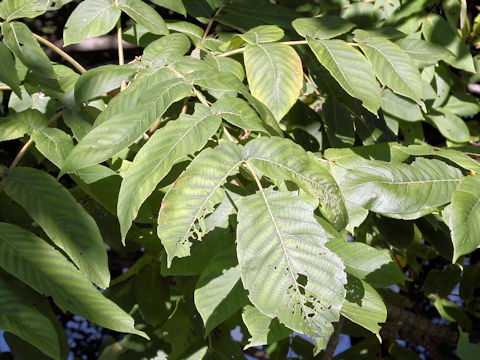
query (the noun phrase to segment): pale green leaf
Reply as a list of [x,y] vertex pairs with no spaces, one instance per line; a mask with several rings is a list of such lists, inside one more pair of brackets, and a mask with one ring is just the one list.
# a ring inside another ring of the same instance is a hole
[[383,111],[394,116],[399,119],[406,121],[410,121],[414,122],[423,120],[423,115],[419,105],[412,100],[408,98],[398,95],[391,91],[391,90],[387,88],[382,91],[381,106]]
[[4,22],[2,25],[3,41],[13,54],[24,63],[27,67],[29,69],[41,76],[51,79],[55,78],[56,76],[50,61],[29,29],[25,24],[18,22]]
[[446,102],[441,109],[441,111],[447,111],[452,113],[458,116],[467,117],[473,116],[480,112],[480,105],[478,101],[475,97],[465,94],[457,94],[449,96]]
[[281,44],[266,43],[268,44],[249,45],[245,46],[244,58],[247,77],[250,89],[253,96],[265,104],[272,112],[276,120],[280,121],[298,99],[303,83],[303,72],[301,59],[292,47]]
[[189,50],[191,45],[189,39],[184,34],[174,33],[163,37],[151,43],[146,47],[142,56],[142,63],[148,66],[163,66],[181,58]]
[[160,6],[176,12],[182,15],[186,16],[186,10],[182,0],[150,0],[155,4],[156,4]]
[[391,285],[404,282],[407,278],[393,261],[388,254],[382,251],[363,243],[357,242],[347,242],[337,239],[332,239],[326,245],[329,249],[337,254],[342,260],[345,266],[345,271],[355,277],[365,281],[376,287],[387,287]]
[[19,85],[20,83],[17,72],[15,68],[15,60],[10,52],[3,42],[0,42],[0,64],[3,64],[0,68],[0,81],[11,87],[17,96],[21,98],[21,90]]
[[446,59],[453,56],[453,53],[442,46],[437,45],[433,43],[422,40],[409,38],[404,38],[395,42],[398,46],[404,50],[414,61],[427,65],[436,64],[438,61]]
[[339,83],[348,94],[361,100],[365,108],[376,114],[380,106],[380,87],[374,75],[372,68],[365,57],[358,51],[344,41],[340,40],[313,40],[309,39],[309,45],[319,61]]
[[245,158],[243,148],[230,143],[223,143],[216,148],[203,150],[192,162],[187,169],[170,189],[164,197],[158,218],[158,225],[157,232],[168,255],[168,267],[174,257],[184,257],[190,255],[191,238],[201,239],[205,230],[203,222],[204,217],[213,211],[214,206],[223,200],[224,192],[220,187],[224,184],[229,176],[234,175]]
[[464,70],[472,73],[476,72],[472,56],[467,46],[460,37],[443,18],[436,14],[429,14],[424,19],[422,29],[423,34],[427,40],[439,46],[447,49],[455,55],[444,59],[449,64],[456,68]]
[[351,275],[348,278],[348,282],[345,287],[347,291],[345,301],[341,310],[341,314],[352,321],[376,334],[379,339],[380,337],[379,333],[381,329],[380,323],[386,322],[387,318],[387,309],[379,293],[369,284]]
[[248,343],[244,349],[252,347],[270,344],[282,339],[291,334],[291,330],[280,324],[277,319],[272,320],[271,318],[265,315],[252,305],[248,305],[243,309],[242,316],[243,321],[251,336]]
[[65,25],[63,36],[64,46],[81,42],[85,39],[104,35],[111,31],[114,27],[121,14],[120,8],[115,5],[115,0],[85,0],[78,5],[70,15]]
[[[284,36],[284,31],[280,28],[276,26],[272,25],[262,25],[255,27],[242,34],[237,34],[233,37],[232,42],[233,44],[240,45],[244,42],[255,45],[265,43],[275,42],[282,39]],[[240,39],[235,39],[238,37]]]
[[327,239],[324,230],[313,217],[314,208],[291,193],[260,189],[256,194],[247,196],[238,202],[237,252],[244,286],[248,291],[251,302],[263,313],[272,318],[277,317],[279,321],[291,329],[314,338],[316,345],[316,353],[325,348],[327,341],[333,330],[332,322],[338,321],[339,312],[344,302],[346,278],[342,261],[325,246]]
[[462,179],[459,186],[453,194],[452,200],[450,220],[448,224],[450,228],[454,251],[452,262],[456,262],[460,256],[467,254],[477,249],[480,245],[480,178],[477,176],[469,176]]
[[169,33],[169,32],[163,19],[151,6],[140,0],[120,0],[119,3],[120,4],[119,8],[124,12],[130,16],[135,22],[139,24],[145,28],[150,32],[154,34],[161,35],[165,35]]
[[45,172],[31,168],[14,168],[8,172],[7,176],[2,183],[4,191],[10,198],[24,207],[32,218],[38,223],[55,244],[67,254],[87,277],[99,286],[104,288],[108,286],[110,279],[106,252],[101,235],[94,220],[75,200],[71,194],[52,177]]
[[242,129],[254,131],[259,131],[268,132],[263,125],[257,114],[255,112],[244,100],[236,97],[223,97],[212,105],[211,110],[230,123]]
[[247,153],[247,157],[251,163],[269,177],[280,180],[289,180],[295,182],[298,186],[306,191],[316,198],[320,200],[320,209],[323,215],[338,229],[342,229],[346,226],[348,219],[343,197],[340,192],[340,190],[333,177],[314,157],[310,155],[300,146],[288,139],[284,139],[276,137],[262,138],[256,139],[248,143],[245,148]]
[[17,226],[5,223],[0,223],[0,264],[7,271],[39,292],[46,296],[51,296],[57,305],[89,320],[101,326],[120,332],[125,332],[147,337],[144,333],[134,328],[134,322],[132,318],[113,302],[103,296],[95,287],[81,272],[58,251],[42,239],[27,231]]
[[113,156],[130,145],[142,135],[168,108],[172,104],[190,93],[192,87],[182,79],[177,78],[153,84],[153,86],[140,89],[143,96],[140,96],[140,90],[136,92],[137,99],[132,99],[132,96],[125,96],[110,106],[116,107],[110,111],[117,112],[112,117],[112,113],[103,113],[103,121],[90,132],[77,144],[64,163],[62,171],[66,173],[70,172],[99,163]]
[[443,111],[443,109],[439,109],[441,113],[437,112],[426,115],[426,117],[439,131],[445,138],[454,142],[459,143],[464,143],[469,141],[470,137],[470,132],[468,127],[462,119],[454,114],[448,111]]
[[32,290],[15,279],[16,284],[12,279],[5,279],[0,276],[0,328],[4,331],[12,333],[33,345],[45,354],[54,359],[66,359],[66,354],[61,351],[67,346],[66,337],[62,331],[58,331],[61,327],[51,309],[47,300]]
[[354,30],[355,38],[363,52],[364,52],[373,68],[377,77],[382,83],[390,88],[395,92],[401,95],[408,97],[421,104],[421,99],[424,98],[424,86],[419,72],[412,59],[397,45],[389,40],[371,35],[367,32],[362,30]]
[[336,178],[346,199],[369,210],[394,218],[405,219],[415,219],[431,212],[437,207],[448,203],[451,199],[452,194],[462,177],[461,171],[441,161],[434,159],[430,160],[419,158],[411,164],[388,163],[374,160],[365,162],[348,170],[344,176]]
[[350,31],[356,25],[340,17],[332,15],[323,15],[325,16],[310,18],[298,18],[293,21],[292,24],[297,33],[306,38],[310,37],[314,39],[328,39],[336,37]]
[[146,144],[140,149],[125,176],[120,189],[117,210],[122,236],[124,240],[132,222],[135,218],[141,205],[153,191],[158,183],[166,176],[174,164],[185,156],[201,149],[212,135],[216,132],[222,120],[204,105],[198,104],[194,115],[181,115],[176,121],[171,121],[164,127],[156,131]]
[[50,161],[59,168],[61,168],[65,159],[74,147],[71,136],[59,129],[53,128],[44,128],[33,132],[31,138],[35,143],[37,149]]
[[34,18],[46,12],[51,4],[52,0],[5,0],[0,3],[0,18],[10,21],[21,18]]
[[79,106],[88,101],[120,87],[122,81],[129,80],[138,70],[128,66],[106,65],[102,66],[96,67],[86,72],[80,76],[75,84],[75,88],[74,93],[76,102]]
[[21,137],[25,134],[30,134],[36,130],[44,128],[48,121],[44,115],[37,110],[30,109],[17,113],[15,113],[7,117],[0,118],[0,141],[13,140]]
[[227,319],[237,311],[248,303],[245,291],[242,286],[240,280],[240,270],[234,248],[230,248],[225,251],[218,254],[212,258],[207,267],[201,275],[197,283],[194,293],[194,299],[195,305],[202,318],[205,325],[205,335],[209,334],[211,330]]
[[[204,31],[201,27],[195,24],[185,21],[176,21],[172,22],[169,22],[166,24],[168,29],[171,31],[175,31],[187,35],[194,44],[196,45],[202,42]],[[178,0],[171,0],[176,2]]]

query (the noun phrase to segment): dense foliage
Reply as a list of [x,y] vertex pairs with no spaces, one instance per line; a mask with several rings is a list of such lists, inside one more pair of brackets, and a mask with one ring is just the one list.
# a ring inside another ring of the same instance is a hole
[[[0,125],[0,329],[16,359],[67,359],[71,349],[60,318],[71,313],[112,331],[98,351],[99,359],[232,359],[249,357],[266,359],[313,358],[331,359],[341,333],[353,346],[334,358],[343,359],[477,358],[480,347],[480,263],[480,177],[479,72],[480,20],[477,9],[463,0],[380,0],[376,1],[254,0],[133,0],[5,0],[0,3],[2,39],[0,43],[0,98],[3,104]],[[96,65],[87,71],[68,51],[68,46],[107,36],[116,37],[118,64]],[[70,8],[63,34],[65,50],[32,31],[33,20]],[[141,56],[125,58],[125,45],[138,49]]]

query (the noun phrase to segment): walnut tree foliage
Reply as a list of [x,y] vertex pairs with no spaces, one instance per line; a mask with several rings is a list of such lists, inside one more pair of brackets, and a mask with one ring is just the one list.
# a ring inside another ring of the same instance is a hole
[[[479,354],[480,309],[478,249],[480,241],[480,136],[478,91],[480,57],[474,55],[480,45],[480,18],[475,7],[464,0],[380,0],[376,1],[320,0],[83,0],[5,0],[1,2],[0,95],[3,104],[0,125],[0,326],[15,358],[68,359],[69,345],[57,315],[67,312],[124,335],[107,339],[99,351],[98,359],[242,359],[247,354],[255,358],[331,358],[340,334],[351,336],[352,346],[335,359],[416,359],[419,355],[395,340],[423,346],[426,357],[473,359]],[[117,41],[119,59],[87,70],[62,49],[31,30],[32,20],[68,5],[72,10],[63,28],[63,46],[73,45],[109,34]],[[123,47],[127,42],[142,55],[126,59]],[[231,330],[243,333],[243,338],[231,337]],[[60,63],[50,61],[55,52]]]

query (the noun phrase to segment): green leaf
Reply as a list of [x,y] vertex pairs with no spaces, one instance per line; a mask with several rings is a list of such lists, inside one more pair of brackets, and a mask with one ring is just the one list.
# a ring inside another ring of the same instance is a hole
[[29,29],[25,24],[18,22],[4,22],[2,25],[3,41],[13,54],[19,59],[31,70],[41,76],[51,79],[57,77],[50,62],[50,61]]
[[355,139],[355,125],[353,115],[344,107],[340,101],[332,97],[328,97],[322,107],[323,121],[329,142],[332,147],[348,147],[353,146]]
[[281,44],[268,43],[268,44],[248,45],[245,47],[244,58],[247,77],[250,89],[253,96],[265,104],[272,112],[276,120],[280,121],[293,105],[299,96],[303,83],[303,72],[301,59],[292,47]]
[[452,194],[460,181],[462,174],[459,170],[436,159],[428,160],[421,157],[411,164],[390,163],[379,161],[368,161],[350,169],[342,176],[335,174],[345,199],[372,211],[394,218],[409,220],[418,218],[433,211],[437,207],[448,203],[451,199]]
[[248,343],[243,349],[247,349],[252,347],[270,344],[282,339],[291,334],[291,330],[280,324],[277,319],[272,319],[261,312],[253,306],[247,304],[242,313],[242,318],[251,336]]
[[180,59],[190,49],[191,45],[189,39],[185,35],[178,33],[173,33],[152,42],[146,47],[142,56],[142,63],[147,66],[162,66],[173,62]]
[[457,345],[457,353],[458,357],[462,360],[474,360],[477,358],[480,351],[480,345],[476,343],[471,343],[469,340],[469,334],[460,330],[460,333]]
[[51,4],[51,0],[5,0],[0,3],[0,18],[10,21],[21,18],[34,18],[46,12]]
[[145,28],[150,32],[154,34],[161,35],[167,35],[169,32],[163,19],[151,6],[140,0],[120,0],[119,3],[120,4],[119,8],[124,12],[130,16],[135,22],[139,24]]
[[0,119],[0,141],[13,140],[21,137],[25,134],[30,134],[36,130],[40,130],[46,126],[47,120],[45,116],[37,110],[30,109],[22,111]]
[[387,319],[387,309],[379,293],[369,284],[353,276],[349,275],[348,278],[348,282],[345,286],[347,291],[346,294],[345,302],[342,307],[341,314],[352,321],[376,334],[379,339],[381,327],[378,323],[384,323]]
[[427,40],[439,46],[447,49],[455,55],[444,59],[446,62],[456,68],[464,70],[472,73],[476,72],[472,56],[469,49],[460,37],[443,18],[436,14],[430,14],[425,17],[423,22],[422,31],[426,39]]
[[408,97],[421,104],[421,100],[424,96],[424,86],[419,72],[412,59],[396,44],[386,39],[374,36],[363,30],[354,30],[355,40],[367,57],[374,70],[377,77],[382,83],[390,88],[395,92],[401,95]]
[[340,17],[332,15],[323,15],[325,16],[310,18],[298,18],[293,21],[292,24],[297,33],[306,38],[321,39],[328,39],[336,37],[350,31],[356,25]]
[[207,267],[198,280],[194,294],[195,305],[202,318],[205,325],[205,335],[209,334],[209,332],[227,319],[237,311],[248,303],[245,290],[243,288],[240,281],[240,268],[236,256],[235,249],[231,247],[213,257]]
[[42,352],[54,359],[66,359],[65,351],[68,347],[66,336],[61,330],[61,326],[50,308],[47,300],[31,289],[16,280],[8,279],[0,278],[0,326],[3,331],[9,332],[15,334],[24,340],[32,344]]
[[234,175],[245,158],[243,148],[230,143],[223,143],[214,149],[207,149],[201,152],[192,162],[187,169],[170,189],[165,196],[159,213],[157,233],[163,244],[168,256],[168,266],[170,267],[173,258],[189,256],[191,243],[188,239],[193,238],[201,239],[204,232],[203,220],[205,216],[212,212],[215,205],[221,202],[224,196],[224,191],[220,188],[226,181],[228,177]]
[[[99,163],[113,156],[130,145],[142,135],[156,119],[162,115],[168,108],[172,104],[190,93],[192,87],[182,79],[177,78],[161,82],[141,90],[142,97],[137,98],[137,104],[132,100],[132,96],[125,96],[110,106],[115,107],[112,111],[119,111],[114,115],[108,118],[109,113],[103,112],[103,121],[90,132],[77,144],[64,163],[62,171],[67,173]],[[99,116],[97,123],[101,120]],[[125,111],[121,112],[125,107]]]
[[106,251],[98,227],[93,219],[75,200],[71,194],[52,177],[43,171],[31,168],[14,168],[7,173],[7,177],[2,182],[5,193],[16,202],[23,206],[30,215],[42,228],[55,244],[67,254],[87,277],[101,287],[106,289],[110,280]]
[[182,15],[186,16],[186,10],[182,0],[150,0],[155,4],[156,4],[160,6],[176,12]]
[[0,223],[0,263],[3,268],[45,296],[51,296],[57,305],[104,327],[120,332],[125,332],[147,337],[144,333],[134,328],[134,320],[114,303],[103,296],[95,287],[80,271],[59,252],[42,239],[27,231],[17,226],[5,223]]
[[338,229],[342,229],[346,226],[348,219],[344,201],[338,186],[333,177],[317,160],[298,145],[288,139],[283,139],[276,137],[269,138],[261,138],[253,140],[246,145],[247,156],[250,162],[267,176],[279,180],[289,180],[294,182],[300,187],[316,198],[320,200],[320,209],[323,215]]
[[404,38],[395,42],[398,46],[404,50],[413,60],[422,64],[423,65],[429,65],[436,64],[438,61],[447,59],[450,57],[454,56],[452,52],[446,49],[442,46],[437,45],[433,43],[422,40],[409,38]]
[[365,108],[376,114],[380,106],[380,87],[366,58],[357,50],[342,40],[314,40],[308,39],[309,45],[319,61],[330,73],[338,82],[348,94],[361,100]]
[[470,253],[480,246],[480,239],[478,235],[480,231],[480,180],[478,176],[468,176],[463,178],[458,187],[453,194],[451,212],[449,224],[454,250],[452,262],[456,262],[460,256]]
[[454,114],[448,111],[442,111],[444,109],[440,109],[441,113],[437,112],[426,115],[426,117],[439,131],[444,137],[448,139],[457,143],[464,143],[469,141],[470,137],[470,132],[468,127],[462,119]]
[[387,287],[391,285],[404,282],[407,278],[393,261],[387,253],[363,243],[357,242],[347,242],[337,239],[332,239],[325,245],[332,251],[337,254],[345,265],[345,270],[348,274],[352,275],[361,280],[364,280],[375,287]]
[[248,103],[241,99],[236,97],[223,97],[212,105],[211,111],[217,114],[230,123],[242,129],[254,131],[258,131],[269,132],[263,125],[257,114],[255,112],[248,104]]
[[272,25],[262,25],[253,28],[242,34],[235,34],[231,42],[236,45],[238,45],[233,47],[237,47],[246,41],[248,44],[257,45],[263,43],[268,43],[275,42],[282,39],[284,36],[284,31],[280,28],[276,26]]
[[461,271],[459,267],[455,265],[450,265],[441,270],[433,269],[429,271],[426,277],[424,284],[424,291],[425,295],[437,293],[441,298],[445,298],[450,295],[452,291],[459,282],[461,274]]
[[116,6],[114,0],[85,0],[78,5],[70,15],[65,25],[63,36],[64,46],[81,42],[85,39],[104,35],[111,31],[114,27],[121,14],[120,8]]
[[404,121],[410,121],[414,122],[423,120],[423,115],[419,105],[410,99],[396,94],[387,88],[382,91],[381,108],[387,113],[392,115]]
[[221,121],[220,117],[214,114],[210,109],[198,103],[194,115],[181,115],[176,121],[171,121],[164,127],[156,131],[147,143],[140,149],[125,176],[120,189],[117,210],[123,241],[141,205],[153,191],[158,183],[166,176],[174,164],[187,155],[192,154],[204,147],[208,140],[219,128]]
[[75,84],[75,89],[74,91],[76,104],[80,106],[87,101],[120,87],[122,81],[130,79],[137,71],[135,68],[127,66],[110,65],[105,65],[94,68],[86,72],[80,76]]
[[17,72],[15,68],[15,60],[10,52],[3,42],[0,42],[0,62],[2,65],[0,68],[0,81],[11,87],[15,94],[20,98],[22,97],[21,92],[20,85],[19,87],[20,81]]
[[316,344],[316,353],[325,348],[327,341],[333,330],[332,322],[337,321],[344,299],[346,278],[341,260],[324,245],[327,239],[324,230],[313,217],[314,208],[289,192],[276,192],[270,189],[262,189],[255,194],[247,196],[238,202],[237,252],[244,286],[248,291],[251,302],[263,313],[272,318],[276,317],[290,329],[313,337]]
[[37,149],[50,161],[59,168],[61,168],[65,159],[74,147],[71,136],[59,129],[53,128],[44,128],[33,132],[31,138],[35,143]]

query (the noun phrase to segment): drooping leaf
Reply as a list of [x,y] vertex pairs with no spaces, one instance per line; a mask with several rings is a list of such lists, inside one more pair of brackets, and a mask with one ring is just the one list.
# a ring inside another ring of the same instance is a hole
[[470,253],[480,246],[480,181],[479,176],[469,176],[462,179],[458,187],[453,194],[452,200],[450,220],[448,224],[450,228],[454,251],[452,262],[456,262],[460,256]]
[[171,80],[164,81],[145,89],[148,93],[142,92],[143,97],[132,103],[132,98],[127,96],[116,102],[114,106],[119,109],[128,109],[123,112],[115,109],[118,113],[111,117],[105,116],[103,122],[97,126],[78,143],[65,161],[62,171],[67,173],[99,163],[113,156],[130,145],[144,133],[153,123],[158,118],[167,110],[170,105],[188,95],[192,87],[182,79],[176,78]]
[[346,226],[348,219],[346,210],[343,198],[335,181],[331,174],[317,162],[317,160],[310,155],[298,145],[287,139],[283,139],[276,137],[262,138],[251,141],[246,146],[247,156],[252,165],[259,169],[267,176],[276,179],[293,181],[301,188],[320,200],[320,209],[323,215],[338,229],[342,229]]
[[151,6],[140,0],[119,0],[119,8],[124,12],[130,16],[135,22],[139,24],[145,28],[150,32],[154,34],[161,35],[165,35],[169,33],[168,29],[163,19]]
[[179,59],[189,50],[191,45],[186,35],[178,33],[174,33],[163,37],[151,43],[146,47],[142,56],[142,63],[148,66],[162,66]]
[[357,242],[347,242],[337,239],[332,239],[325,245],[340,257],[345,265],[345,271],[359,279],[367,282],[376,287],[385,287],[405,281],[407,278],[393,261],[388,254],[382,251],[363,243]]
[[443,18],[436,14],[429,14],[424,19],[422,27],[422,31],[426,39],[431,42],[449,50],[455,56],[446,57],[444,60],[449,64],[456,68],[475,73],[475,68],[471,53],[467,46],[460,37]]
[[457,169],[441,161],[434,159],[430,160],[419,158],[411,164],[390,163],[372,160],[359,165],[348,170],[344,176],[335,176],[339,184],[345,199],[372,211],[394,218],[405,219],[415,219],[431,212],[437,207],[449,203],[453,192],[462,178],[462,173]]
[[50,61],[29,29],[25,24],[18,22],[4,22],[2,25],[3,41],[13,54],[24,63],[27,67],[29,69],[41,76],[51,79],[55,78],[56,76]]
[[222,120],[205,106],[198,104],[194,115],[181,115],[177,120],[169,122],[166,126],[156,131],[150,139],[137,154],[131,166],[125,176],[120,189],[117,211],[122,233],[122,239],[124,239],[132,222],[135,218],[141,205],[152,192],[156,186],[167,174],[175,163],[187,155],[201,149],[212,135],[216,132]]
[[205,335],[209,334],[211,330],[227,319],[237,311],[248,303],[245,290],[243,288],[240,281],[240,268],[237,261],[234,249],[231,247],[213,257],[207,267],[198,280],[194,294],[195,305],[202,318],[205,325]]
[[94,220],[75,200],[72,195],[51,176],[45,172],[32,168],[14,168],[8,172],[8,176],[2,183],[4,191],[7,195],[26,209],[31,217],[39,224],[52,241],[68,255],[85,275],[103,289],[108,286],[110,279],[106,252],[101,235]]
[[0,326],[3,330],[14,334],[38,348],[40,351],[54,359],[66,359],[66,355],[65,351],[68,346],[66,337],[61,329],[61,325],[59,324],[50,308],[47,300],[23,284],[19,283],[15,284],[12,279],[6,279],[0,276]]
[[253,195],[249,195],[238,202],[237,252],[244,286],[248,291],[250,300],[263,313],[270,317],[277,317],[279,321],[293,330],[313,337],[316,344],[316,354],[325,347],[329,336],[334,331],[331,323],[338,320],[340,310],[344,300],[346,278],[341,260],[324,245],[327,239],[324,230],[313,217],[314,208],[289,192],[276,192],[270,189],[262,190]]
[[243,309],[242,318],[251,336],[248,343],[245,347],[245,349],[256,346],[266,345],[270,343],[273,343],[286,337],[291,333],[291,331],[279,323],[277,319],[272,319],[261,312],[253,306],[248,305]]
[[426,117],[439,131],[444,137],[450,140],[455,142],[460,143],[468,142],[470,138],[470,132],[468,127],[462,119],[454,114],[448,111],[429,113]]
[[379,324],[387,321],[387,310],[382,298],[374,288],[366,282],[350,275],[348,277],[348,282],[345,286],[347,291],[345,301],[341,310],[341,314],[352,321],[369,330],[380,337],[379,333],[381,328]]
[[21,18],[33,18],[41,15],[46,12],[51,4],[51,0],[5,0],[0,3],[0,18],[10,21]]
[[75,84],[75,91],[74,91],[76,103],[80,106],[87,101],[113,90],[119,88],[122,82],[132,77],[137,71],[135,68],[127,66],[109,65],[100,66],[90,70],[80,76]]
[[44,128],[33,132],[31,139],[35,142],[36,148],[50,161],[59,168],[61,168],[65,159],[74,147],[71,136],[70,136],[61,130],[56,128]]
[[191,238],[202,238],[204,230],[202,225],[204,217],[213,211],[213,207],[223,199],[224,191],[220,188],[226,181],[229,176],[234,175],[245,158],[243,148],[230,143],[224,143],[213,149],[206,149],[199,154],[170,189],[165,196],[159,213],[157,233],[167,251],[169,268],[174,257],[184,257],[190,255]]
[[336,37],[350,31],[356,25],[340,17],[332,15],[323,15],[325,16],[310,18],[298,18],[293,21],[292,24],[297,33],[306,38],[310,37],[314,39],[328,39]]
[[117,331],[135,334],[146,337],[143,332],[135,329],[133,319],[113,302],[104,297],[95,287],[80,271],[59,252],[42,239],[15,225],[0,222],[0,263],[3,268],[45,296],[51,296],[59,307],[69,310],[101,326]]
[[319,61],[330,73],[338,82],[348,94],[361,100],[364,106],[370,111],[376,114],[380,106],[380,87],[374,75],[372,68],[365,57],[357,50],[342,40],[313,40],[309,39],[309,45]]
[[0,119],[0,141],[13,140],[21,137],[25,134],[30,134],[45,127],[47,123],[46,117],[40,112],[38,110],[28,109],[29,110],[22,111]]
[[21,98],[21,90],[19,86],[20,82],[17,72],[15,68],[15,60],[10,52],[3,42],[0,42],[0,62],[2,65],[0,68],[0,81],[11,87],[17,96]]
[[353,145],[355,141],[355,125],[353,116],[341,103],[334,98],[328,97],[322,107],[322,111],[325,128],[330,145],[337,148],[349,147]]
[[416,39],[408,38],[404,38],[395,42],[398,46],[404,50],[413,60],[422,64],[427,65],[434,64],[441,60],[447,59],[453,56],[453,53],[443,47],[427,41]]
[[281,44],[268,43],[264,44],[253,45],[249,44],[245,47],[244,58],[248,82],[252,95],[265,104],[272,112],[276,120],[280,121],[296,101],[299,96],[303,83],[303,73],[301,59],[292,47]]
[[390,88],[395,92],[399,94],[410,98],[420,104],[424,96],[424,88],[420,73],[412,60],[407,53],[394,43],[386,39],[374,36],[363,30],[354,30],[355,38],[363,52],[364,52],[373,68],[377,77],[382,83]]
[[78,5],[70,15],[65,25],[63,36],[64,46],[81,42],[85,39],[104,35],[111,31],[115,25],[121,14],[120,8],[115,5],[115,0],[85,0]]

